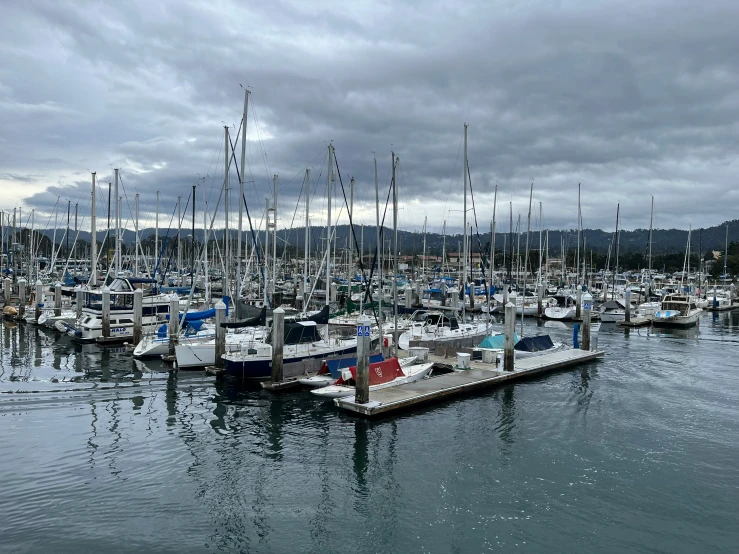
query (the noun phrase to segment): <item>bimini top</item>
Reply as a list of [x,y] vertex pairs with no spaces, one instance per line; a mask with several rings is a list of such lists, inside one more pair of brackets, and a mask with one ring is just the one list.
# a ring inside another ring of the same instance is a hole
[[285,324],[284,340],[284,344],[298,344],[318,342],[322,339],[315,322],[299,322]]
[[538,336],[525,337],[516,343],[514,347],[515,350],[526,352],[538,352],[551,349],[555,346],[554,345],[549,335],[542,335]]

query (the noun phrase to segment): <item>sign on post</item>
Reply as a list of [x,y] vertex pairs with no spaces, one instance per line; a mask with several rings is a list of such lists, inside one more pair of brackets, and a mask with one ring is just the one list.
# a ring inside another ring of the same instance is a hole
[[359,337],[363,336],[363,326],[361,325],[357,325],[357,336]]
[[364,335],[365,337],[369,337],[370,335],[370,327],[369,325],[365,325],[364,328]]
[[587,302],[584,302],[583,305],[583,309],[586,310],[591,310],[591,303]]

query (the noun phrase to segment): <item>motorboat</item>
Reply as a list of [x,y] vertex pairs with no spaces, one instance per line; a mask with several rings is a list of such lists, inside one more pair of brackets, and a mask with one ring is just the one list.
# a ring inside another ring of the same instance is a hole
[[653,317],[653,326],[658,327],[691,327],[697,325],[699,317],[703,310],[697,307],[694,298],[690,296],[682,294],[669,294],[662,299],[660,309],[656,311]]
[[[547,307],[544,312],[545,317],[549,319],[562,321],[575,319],[577,311],[577,298],[576,294],[569,294],[559,298],[558,305],[555,307]],[[581,307],[582,309],[587,302],[592,305],[593,299],[591,294],[584,291],[581,295]]]
[[440,342],[471,338],[476,339],[484,337],[488,329],[487,321],[479,321],[468,323],[460,322],[455,316],[436,311],[422,313],[419,320],[413,322],[410,328],[398,337],[398,346],[404,350],[408,350],[411,341],[429,341]]
[[625,320],[627,309],[632,317],[634,315],[633,310],[630,304],[627,306],[625,299],[616,299],[614,300],[610,300],[600,305],[599,308],[600,318],[602,322],[620,322]]
[[[380,362],[369,365],[369,392],[415,382],[428,376],[433,368],[433,363],[402,366],[396,357]],[[334,399],[346,397],[355,394],[356,372],[356,366],[344,370],[341,378],[332,385],[311,390],[312,394],[325,399]]]

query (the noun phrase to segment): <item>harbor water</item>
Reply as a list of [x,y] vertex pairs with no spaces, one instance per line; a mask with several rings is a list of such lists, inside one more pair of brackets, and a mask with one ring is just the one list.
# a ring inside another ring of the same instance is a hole
[[[304,391],[281,394],[236,388],[194,371],[170,375],[160,361],[136,362],[126,350],[75,344],[53,332],[5,321],[0,331],[0,552],[403,552],[671,552],[738,552],[739,532],[739,311],[703,316],[698,329],[654,332],[603,324],[597,340],[604,360],[372,422],[351,417]],[[572,343],[572,325],[530,322],[523,334],[548,332],[554,338]]]

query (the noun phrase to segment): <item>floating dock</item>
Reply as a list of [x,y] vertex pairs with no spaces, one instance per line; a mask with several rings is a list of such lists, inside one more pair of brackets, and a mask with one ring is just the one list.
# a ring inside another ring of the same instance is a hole
[[[523,379],[535,375],[562,369],[588,362],[604,356],[604,351],[589,351],[577,349],[569,349],[539,356],[515,360],[515,371],[507,372],[491,364],[473,362],[468,370],[457,371],[411,383],[370,392],[368,402],[364,404],[355,403],[354,396],[334,400],[335,405],[340,408],[367,417],[375,417],[390,414],[397,411],[441,401],[451,397],[479,390],[491,388],[510,381]],[[442,364],[449,364],[448,359],[429,356],[429,361]]]
[[627,327],[639,327],[648,325],[652,322],[651,318],[645,317],[631,317],[629,322],[621,321],[617,324],[620,326]]

